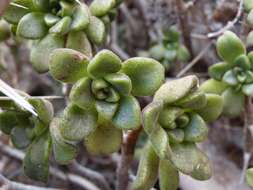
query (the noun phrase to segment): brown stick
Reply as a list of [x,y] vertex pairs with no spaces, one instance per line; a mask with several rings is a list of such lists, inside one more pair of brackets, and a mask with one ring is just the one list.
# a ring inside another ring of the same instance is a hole
[[11,1],[12,0],[1,0],[0,3],[0,16],[2,16],[5,10]]
[[132,162],[135,148],[139,135],[142,129],[141,127],[140,129],[132,131],[129,132],[124,139],[124,141],[121,148],[121,159],[118,165],[117,171],[117,175],[116,190],[127,190],[128,188],[129,176],[128,172]]

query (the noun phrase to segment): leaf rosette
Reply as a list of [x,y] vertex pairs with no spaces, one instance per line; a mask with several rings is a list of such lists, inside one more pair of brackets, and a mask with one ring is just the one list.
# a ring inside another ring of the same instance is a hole
[[56,49],[51,54],[49,67],[51,75],[57,80],[62,82],[74,84],[70,93],[70,103],[65,110],[59,122],[57,129],[61,139],[74,144],[83,140],[89,152],[96,154],[107,154],[117,151],[120,147],[123,130],[131,130],[139,128],[141,124],[141,108],[135,96],[144,96],[153,95],[164,81],[164,67],[158,62],[149,58],[142,58],[138,57],[129,59],[123,62],[116,54],[108,50],[99,51],[90,61],[89,58],[77,51],[69,49]]
[[[146,107],[143,112],[143,124],[144,130],[148,136],[149,142],[147,143],[145,153],[151,155],[144,155],[141,159],[136,181],[133,185],[133,189],[150,189],[155,183],[157,176],[159,176],[160,182],[160,188],[164,189],[177,189],[178,186],[179,172],[189,175],[198,180],[208,180],[211,176],[211,167],[207,157],[202,151],[197,148],[196,143],[204,141],[207,137],[208,133],[208,127],[205,123],[215,121],[222,112],[223,100],[221,96],[204,92],[198,88],[199,84],[197,77],[192,75],[183,78],[170,81],[167,82],[161,86],[154,96],[153,102]],[[146,167],[154,167],[152,171]],[[168,178],[174,179],[169,182]]]

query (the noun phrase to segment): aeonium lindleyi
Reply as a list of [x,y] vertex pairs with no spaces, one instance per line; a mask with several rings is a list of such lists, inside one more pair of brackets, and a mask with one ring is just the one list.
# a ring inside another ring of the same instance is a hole
[[199,87],[198,77],[192,75],[179,79],[169,81],[161,86],[154,96],[153,102],[146,107],[143,112],[143,127],[148,136],[148,141],[140,162],[136,180],[133,185],[133,189],[138,190],[147,190],[152,188],[159,175],[160,187],[163,190],[169,189],[174,190],[178,189],[179,172],[189,175],[198,180],[206,180],[210,178],[211,174],[211,168],[207,156],[197,148],[196,143],[204,141],[207,138],[208,130],[206,123],[216,120],[222,111],[223,104],[223,100],[221,96],[214,94],[204,93]]
[[[57,135],[58,149],[64,150],[61,154],[67,154],[69,148],[64,149],[64,142],[70,142],[70,144],[74,144],[83,140],[89,152],[96,154],[105,154],[117,151],[120,147],[123,130],[130,130],[139,128],[141,124],[141,108],[135,96],[146,96],[153,95],[164,81],[164,68],[160,63],[152,59],[138,57],[129,59],[122,62],[118,56],[111,51],[107,50],[99,51],[90,61],[89,58],[77,51],[69,49],[56,49],[51,53],[50,60],[49,71],[54,78],[62,82],[74,84],[70,93],[70,103],[64,111],[63,115],[59,120],[54,123],[54,130]],[[75,155],[72,149],[72,156],[70,150],[70,156],[63,160],[63,156],[59,156],[58,162],[65,163]]]
[[212,78],[204,83],[201,87],[204,91],[211,93],[220,94],[224,99],[224,104],[223,113],[227,116],[234,117],[239,116],[242,112],[244,108],[245,96],[253,97],[253,69],[252,65],[253,61],[253,52],[246,54],[246,49],[243,43],[233,32],[227,31],[219,38],[216,45],[218,53],[223,62],[218,63],[213,65],[209,68],[209,74]]

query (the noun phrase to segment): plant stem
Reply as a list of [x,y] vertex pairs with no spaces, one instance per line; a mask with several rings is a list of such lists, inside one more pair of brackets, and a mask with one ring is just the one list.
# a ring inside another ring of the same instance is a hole
[[122,144],[121,151],[121,159],[118,165],[117,171],[117,175],[116,190],[127,190],[128,188],[129,174],[128,172],[132,162],[134,154],[135,146],[142,128],[139,128],[139,129],[131,131],[126,135]]

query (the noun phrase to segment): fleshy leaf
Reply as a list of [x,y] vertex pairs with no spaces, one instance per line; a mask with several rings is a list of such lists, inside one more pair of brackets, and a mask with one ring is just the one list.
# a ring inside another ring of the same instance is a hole
[[161,61],[164,57],[166,50],[166,49],[163,44],[158,44],[150,48],[149,53],[151,57],[159,61]]
[[86,35],[83,31],[78,31],[80,32],[70,32],[68,35],[66,44],[66,48],[73,49],[78,51],[82,53],[88,57],[92,57],[92,48],[90,43]]
[[168,134],[170,142],[175,143],[179,143],[183,142],[184,138],[184,131],[181,129],[177,129],[178,128],[168,131]]
[[157,155],[162,159],[168,158],[170,157],[170,153],[171,151],[169,145],[169,140],[168,136],[166,132],[158,123],[159,114],[160,114],[163,108],[163,106],[161,102],[153,102],[146,107],[145,108],[143,112],[143,124],[144,130],[148,135],[154,149]]
[[23,149],[27,147],[31,142],[31,140],[30,140],[28,135],[27,132],[26,128],[22,126],[16,126],[18,127],[14,127],[11,132],[10,137],[12,142],[15,147],[19,149]]
[[243,85],[242,88],[242,92],[246,95],[252,97],[253,97],[253,84],[246,84],[248,85]]
[[50,6],[50,4],[49,0],[32,0],[33,4],[33,8],[37,11],[39,12],[44,11],[45,11],[45,12],[49,10]]
[[143,154],[140,161],[138,169],[136,178],[132,187],[133,190],[150,190],[155,184],[157,180],[158,175],[159,161],[159,157],[157,156],[150,143],[148,142],[143,150]]
[[72,88],[70,94],[70,100],[83,109],[90,109],[94,106],[95,100],[91,91],[91,82],[92,80],[86,77],[85,77],[76,82],[74,86]]
[[253,9],[253,1],[251,0],[243,0],[243,6],[246,11],[247,12],[248,12]]
[[82,4],[82,5],[77,6],[74,10],[73,16],[73,20],[71,24],[71,30],[78,31],[84,30],[88,25],[90,21],[90,12],[88,7],[83,3]]
[[159,167],[159,186],[161,190],[177,190],[179,186],[179,172],[177,170],[170,161],[166,160],[160,160]]
[[246,180],[249,186],[253,188],[253,168],[251,168],[247,170],[246,173]]
[[97,125],[97,113],[96,111],[92,109],[88,110],[81,109],[81,108],[74,104],[70,104],[64,111],[63,117],[62,117],[61,121],[61,125],[59,129],[63,138],[66,140],[71,141],[81,141],[85,137],[92,133],[96,129]]
[[44,16],[44,20],[47,26],[51,27],[52,26],[56,24],[60,19],[61,18],[50,13],[49,13]]
[[89,153],[96,155],[103,155],[110,154],[114,152],[117,152],[120,148],[122,140],[122,131],[116,128],[110,123],[108,123],[104,122],[103,125],[98,126],[96,130],[87,137],[85,139],[84,143]]
[[198,79],[196,76],[192,75],[188,76],[183,78],[170,81],[162,85],[156,93],[154,97],[154,101],[158,100],[159,101],[164,101],[165,104],[168,104],[173,103],[178,100],[184,97],[193,89],[197,87],[198,83]]
[[77,153],[77,147],[65,141],[61,135],[59,128],[61,126],[60,121],[60,119],[56,118],[51,122],[50,127],[50,135],[51,133],[53,147],[54,157],[56,161],[57,162],[61,164],[67,164],[73,160],[76,157]]
[[179,61],[186,62],[191,58],[190,52],[189,51],[186,47],[186,46],[183,45],[179,47],[177,51],[177,58]]
[[55,79],[63,82],[67,82],[71,83],[75,82],[86,75],[87,72],[88,58],[84,55],[77,51],[70,49],[63,48],[61,49],[56,49],[51,53],[50,57],[50,61],[49,70],[51,74]]
[[89,40],[97,45],[101,45],[105,40],[106,38],[106,28],[104,23],[98,18],[94,16],[91,16],[90,19],[90,23],[87,28],[86,31],[87,37],[88,35]]
[[202,84],[201,83],[200,90],[201,90],[205,92],[205,93],[209,93],[221,95],[228,87],[229,86],[225,83],[218,81],[214,79],[210,79],[206,81]]
[[[7,40],[11,35],[10,27],[8,23],[6,21],[2,20],[0,20],[0,42]],[[2,64],[0,60],[0,65]],[[1,57],[2,57],[2,55],[0,56]],[[1,61],[1,58],[0,59]]]
[[238,92],[231,88],[230,88],[225,91],[224,91],[222,95],[224,102],[223,110],[223,114],[230,117],[236,117],[240,115],[244,109],[244,107],[245,95],[240,92]]
[[224,75],[222,79],[222,81],[228,84],[229,85],[230,85],[234,86],[238,84],[238,81],[236,75],[232,72],[234,71],[231,70],[227,71]]
[[190,119],[190,123],[188,125],[185,129],[185,136],[184,140],[186,141],[195,142],[200,142],[204,141],[207,137],[208,133],[208,127],[206,125],[205,121],[197,114],[192,114]]
[[6,134],[10,134],[12,129],[16,126],[17,122],[16,114],[15,112],[7,111],[5,112],[0,113],[0,128],[2,132]]
[[112,9],[113,9],[116,4],[116,0],[95,0],[91,3],[90,8],[92,15],[100,17],[105,15],[109,13],[108,12]]
[[226,31],[222,36],[218,38],[217,43],[217,51],[220,57],[227,62],[232,63],[234,62],[236,58],[242,54],[246,54],[246,50],[243,43],[242,42],[234,33],[230,31]]
[[126,130],[135,129],[139,128],[141,124],[141,109],[138,101],[132,96],[122,96],[119,102],[119,106],[118,109],[113,118],[113,123],[117,128]]
[[145,58],[137,57],[135,58],[131,58],[127,60],[123,63],[122,72],[129,76],[132,82],[132,94],[136,96],[144,96],[153,95],[158,88],[160,87],[163,82],[165,78],[165,73],[164,68],[160,63],[155,60],[150,58]]
[[111,121],[115,114],[118,108],[118,103],[110,103],[103,101],[96,101],[96,104],[95,104],[97,112],[98,112],[100,118],[101,116],[102,118],[108,120],[106,121]]
[[232,64],[235,66],[237,66],[243,69],[247,70],[251,69],[251,64],[249,59],[247,55],[243,54],[241,55],[236,58],[234,63]]
[[253,10],[251,10],[247,16],[247,20],[246,18],[248,24],[252,27],[253,25]]
[[50,28],[49,32],[52,33],[56,33],[60,35],[64,35],[68,33],[70,29],[70,26],[72,21],[71,17],[67,16],[64,17],[53,26]]
[[164,128],[172,129],[176,127],[176,126],[175,122],[178,117],[184,113],[183,109],[176,107],[171,107],[167,108],[164,108],[161,112],[159,116],[159,120],[158,120],[160,125]]
[[24,166],[24,171],[26,175],[32,179],[41,181],[46,182],[48,178],[49,172],[49,158],[51,151],[51,146],[52,144],[51,139],[49,133],[46,133],[34,140],[32,144],[29,147],[26,153],[23,164]]
[[113,87],[123,95],[129,95],[131,91],[132,87],[131,79],[126,75],[122,73],[115,73],[113,74],[109,74],[105,76],[105,80],[110,83]]
[[118,72],[121,68],[121,61],[119,57],[111,51],[109,50],[103,50],[99,52],[98,52],[90,62],[87,69],[89,74],[90,75],[94,78],[98,78],[106,76],[107,74],[114,73]]
[[47,34],[48,29],[46,24],[44,21],[44,14],[37,12],[33,12],[35,13],[30,13],[23,16],[18,24],[17,29],[17,35],[27,39],[39,39],[43,37]]
[[5,20],[12,24],[18,24],[18,23],[22,17],[28,13],[29,13],[29,9],[12,4],[10,4],[5,11],[3,17]]
[[195,179],[200,180],[206,180],[210,178],[212,173],[210,164],[208,159],[206,155],[197,148],[195,144],[191,143],[182,143],[178,144],[172,144],[171,147],[172,151],[171,162],[173,163],[175,167],[183,173],[189,175]]
[[225,73],[226,72],[233,67],[233,65],[229,63],[225,62],[221,62],[216,64],[215,64],[209,67],[208,72],[210,76],[216,80],[220,81]]
[[47,72],[49,68],[49,56],[51,52],[55,49],[64,47],[64,38],[56,34],[48,34],[46,37],[36,43],[31,49],[30,60],[33,66],[36,70],[37,71],[41,73]]
[[222,113],[224,100],[223,99],[220,95],[212,94],[206,94],[207,103],[205,107],[199,110],[197,110],[198,113],[207,123],[215,121],[219,116]]

